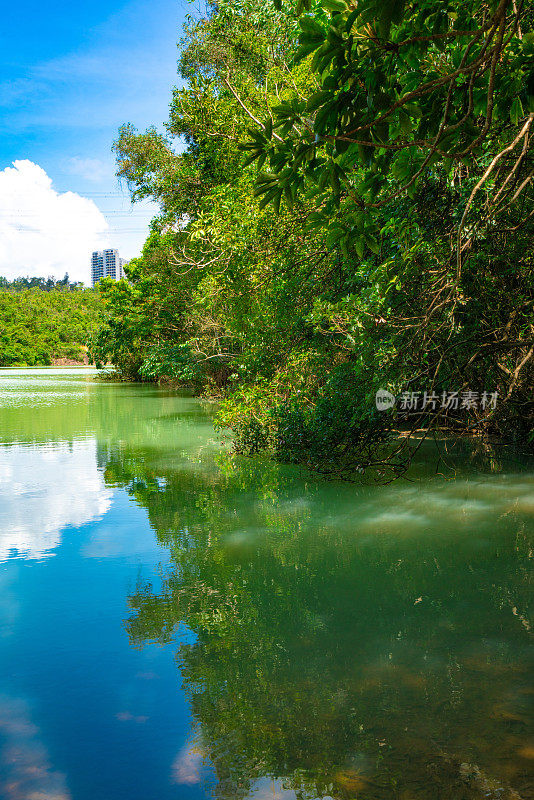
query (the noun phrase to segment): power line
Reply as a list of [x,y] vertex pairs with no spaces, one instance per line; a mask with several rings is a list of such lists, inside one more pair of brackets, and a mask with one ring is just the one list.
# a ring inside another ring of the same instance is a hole
[[[5,217],[23,217],[27,218],[30,217],[34,218],[43,216],[40,212],[10,211],[0,209],[0,215],[5,215]],[[108,217],[112,216],[116,217],[135,218],[144,218],[146,215],[140,212],[133,213],[121,212],[102,212],[102,216]]]
[[[94,235],[101,235],[119,233],[147,233],[147,229],[146,226],[134,228],[111,227],[91,232]],[[18,232],[35,233],[39,234],[47,231],[48,229],[24,226],[12,226],[11,230]]]

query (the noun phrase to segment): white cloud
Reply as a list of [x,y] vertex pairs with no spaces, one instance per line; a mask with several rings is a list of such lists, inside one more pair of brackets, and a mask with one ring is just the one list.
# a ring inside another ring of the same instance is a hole
[[0,698],[0,795],[7,800],[72,800],[64,774],[54,769],[50,761],[50,755],[42,739],[40,729],[32,722],[29,704],[21,698],[3,694]]
[[0,275],[11,278],[21,275],[51,275],[62,276],[67,271],[71,278],[89,283],[89,261],[91,252],[109,243],[108,224],[104,216],[93,201],[72,192],[58,193],[52,188],[52,180],[40,166],[28,160],[17,160],[12,166],[0,171]]
[[[130,207],[129,192],[117,184],[111,147],[121,124],[131,121],[140,131],[151,125],[158,125],[167,118],[172,86],[177,82],[176,63],[178,55],[176,41],[188,5],[170,0],[152,0],[148,13],[145,0],[123,0],[115,11],[92,15],[93,23],[80,37],[61,36],[53,45],[18,52],[8,73],[0,75],[0,124],[6,135],[0,138],[0,154],[5,153],[0,169],[16,158],[24,157],[44,166],[54,179],[54,184],[62,190],[71,189],[83,196],[94,196],[96,203],[110,223],[106,245],[118,248],[121,256],[128,259],[138,256],[148,233],[150,219],[159,211],[156,204],[147,202]],[[98,160],[108,167],[106,174],[97,167]],[[53,274],[63,277],[62,266],[53,269]],[[84,261],[86,284],[89,279],[88,266]],[[0,276],[5,271],[0,260]],[[37,271],[31,262],[31,272]]]
[[[294,790],[284,788],[282,779],[266,776],[259,779],[253,785],[248,796],[252,800],[297,800],[297,796]],[[329,796],[325,796],[322,800],[333,800]]]
[[203,758],[204,758],[202,749],[194,743],[185,745],[179,752],[173,762],[172,767],[172,782],[179,784],[192,785],[200,783]]
[[103,477],[97,466],[97,446],[95,441],[74,441],[70,443],[57,443],[52,450],[48,445],[15,445],[0,448],[0,563],[14,557],[23,557],[27,559],[42,559],[50,556],[61,543],[62,533],[66,527],[79,527],[104,516],[111,506],[112,490],[105,486]]

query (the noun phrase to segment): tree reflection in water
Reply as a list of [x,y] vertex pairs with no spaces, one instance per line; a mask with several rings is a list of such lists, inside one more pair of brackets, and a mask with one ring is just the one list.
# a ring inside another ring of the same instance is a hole
[[[532,698],[528,669],[532,634],[528,615],[529,571],[533,534],[532,484],[524,474],[447,482],[440,480],[370,489],[309,480],[276,465],[221,457],[220,463],[195,467],[186,461],[171,470],[131,451],[110,453],[105,476],[109,482],[122,484],[146,508],[159,541],[170,549],[171,564],[158,587],[141,581],[129,599],[132,612],[126,624],[133,645],[177,640],[177,658],[196,722],[198,743],[217,774],[216,797],[246,798],[266,775],[281,780],[288,797],[378,800],[470,800],[476,798],[524,799],[534,797],[534,785],[529,775],[534,748],[528,713]],[[181,625],[196,635],[180,643]]]

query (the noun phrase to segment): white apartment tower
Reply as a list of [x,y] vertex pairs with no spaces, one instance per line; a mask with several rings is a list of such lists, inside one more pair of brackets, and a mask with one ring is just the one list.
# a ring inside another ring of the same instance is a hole
[[106,249],[102,251],[96,251],[92,253],[91,264],[91,270],[92,286],[94,287],[102,277],[109,277],[115,280],[119,280],[124,277],[124,267],[127,262],[119,256],[118,250],[114,249]]

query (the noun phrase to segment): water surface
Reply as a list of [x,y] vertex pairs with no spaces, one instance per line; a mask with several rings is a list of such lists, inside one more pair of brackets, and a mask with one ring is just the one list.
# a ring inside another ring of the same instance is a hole
[[457,800],[534,798],[534,739],[532,725],[532,562],[534,531],[534,475],[525,464],[511,463],[497,474],[466,466],[455,476],[434,476],[434,464],[421,464],[419,480],[372,488],[326,481],[263,460],[233,459],[212,429],[210,407],[164,388],[96,381],[93,370],[0,370],[0,798],[7,800],[152,800],[214,798],[377,800]]

